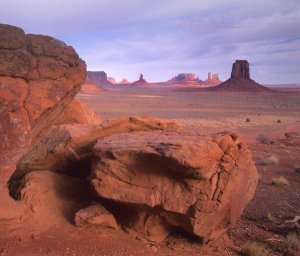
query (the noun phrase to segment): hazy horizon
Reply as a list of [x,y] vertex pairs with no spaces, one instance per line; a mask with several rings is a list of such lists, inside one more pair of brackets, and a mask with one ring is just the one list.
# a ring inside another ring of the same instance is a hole
[[92,0],[69,0],[61,1],[55,0],[48,2],[33,0],[1,0],[0,22],[17,26],[23,28],[26,33],[43,34],[55,37],[74,47],[82,59],[86,61],[88,70],[95,71],[105,71],[108,75],[119,81],[123,78],[133,81],[137,80],[141,72],[146,79],[152,82],[166,81],[179,73],[194,73],[201,79],[206,79],[208,72],[218,73],[221,80],[225,80],[229,78],[233,61],[237,59],[247,59],[250,63],[251,78],[263,84],[291,84],[300,82],[300,33],[298,27],[300,23],[300,2],[296,0],[279,1],[261,0],[255,0],[250,2],[227,0],[199,1],[195,0],[185,1],[176,0],[170,1],[122,0],[104,0],[100,1]]

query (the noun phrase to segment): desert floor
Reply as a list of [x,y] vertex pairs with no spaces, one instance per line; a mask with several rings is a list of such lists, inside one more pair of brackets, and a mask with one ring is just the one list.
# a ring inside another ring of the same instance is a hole
[[[238,132],[248,141],[254,142],[259,134],[268,135],[278,138],[283,136],[285,131],[296,131],[300,126],[300,92],[294,91],[293,92],[263,93],[256,94],[238,93],[193,92],[185,91],[181,89],[139,88],[131,88],[126,90],[105,91],[99,94],[82,94],[77,97],[87,104],[91,108],[104,119],[114,119],[126,116],[152,116],[174,120],[186,130],[196,131],[202,133],[212,133],[225,130]],[[248,117],[251,122],[245,122]]]
[[[242,244],[248,241],[256,241],[262,243],[270,251],[271,255],[299,255],[296,248],[292,246],[286,238],[288,234],[300,235],[295,224],[285,222],[300,214],[300,173],[295,171],[300,165],[300,137],[295,136],[289,139],[284,137],[286,132],[298,132],[300,136],[300,92],[296,90],[289,92],[282,92],[263,94],[256,94],[195,92],[171,89],[143,88],[131,88],[126,90],[118,88],[112,91],[106,91],[96,94],[81,94],[77,96],[104,119],[115,119],[126,116],[152,116],[175,120],[183,129],[203,133],[212,133],[227,130],[239,133],[243,140],[247,141],[252,152],[260,176],[256,194],[235,226],[230,229],[224,238],[208,245],[204,245],[179,234],[171,235],[164,243],[152,245],[135,239],[126,233],[99,228],[76,228],[71,221],[67,220],[39,235],[24,234],[0,239],[0,255],[149,255],[239,255]],[[284,176],[288,181],[290,185],[272,185],[272,178]]]

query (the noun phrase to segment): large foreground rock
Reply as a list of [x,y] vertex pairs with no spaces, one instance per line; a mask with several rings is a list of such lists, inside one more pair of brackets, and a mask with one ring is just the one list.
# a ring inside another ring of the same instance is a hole
[[75,98],[66,106],[64,110],[62,115],[59,115],[56,119],[54,123],[54,125],[67,124],[82,124],[95,125],[99,125],[101,124],[101,120],[99,116],[93,111],[87,107],[84,103],[79,100]]
[[62,42],[52,37],[39,35],[26,35],[22,29],[7,25],[0,24],[0,139],[0,219],[6,218],[10,219],[18,216],[17,205],[8,197],[7,184],[8,180],[15,170],[17,163],[21,157],[30,147],[35,140],[42,136],[53,123],[55,123],[55,119],[64,113],[64,109],[68,105],[79,90],[86,77],[86,65],[79,57],[73,48],[66,45]]
[[225,232],[238,218],[254,193],[258,179],[256,170],[251,154],[246,145],[240,142],[236,135],[226,133],[208,137],[195,134],[188,134],[177,132],[154,131],[152,132],[137,132],[130,134],[120,134],[100,139],[94,147],[93,151],[95,156],[92,173],[92,185],[100,197],[108,200],[112,209],[123,227],[131,232],[136,232],[141,236],[152,241],[162,241],[171,232],[177,229],[185,231],[197,236],[207,241],[216,238]]

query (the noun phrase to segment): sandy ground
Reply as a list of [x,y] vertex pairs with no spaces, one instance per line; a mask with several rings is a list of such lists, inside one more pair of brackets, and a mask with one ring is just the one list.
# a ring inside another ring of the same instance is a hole
[[[171,119],[175,121],[187,130],[197,131],[201,133],[212,133],[226,130],[238,132],[248,141],[255,142],[257,135],[262,134],[271,135],[277,137],[282,137],[285,131],[299,130],[300,124],[300,92],[292,92],[286,93],[282,92],[267,94],[216,93],[206,92],[186,92],[167,89],[129,88],[131,89],[120,91],[106,91],[97,95],[93,94],[82,94],[77,97],[84,102],[104,119],[113,119],[130,115],[149,116]],[[247,117],[251,122],[246,122]]]
[[[270,255],[300,255],[296,248],[287,247],[285,238],[287,234],[295,233],[299,238],[299,231],[294,224],[285,222],[295,216],[300,214],[300,174],[295,172],[295,167],[300,166],[300,143],[286,144],[282,139],[287,131],[300,131],[300,92],[267,94],[229,94],[175,91],[170,89],[166,90],[139,88],[133,88],[125,90],[104,91],[98,94],[82,94],[77,96],[104,119],[114,119],[130,115],[149,116],[172,119],[185,129],[202,133],[212,133],[225,130],[236,131],[248,142],[258,169],[260,178],[255,196],[235,226],[231,228],[223,239],[208,245],[204,245],[179,234],[171,235],[164,243],[152,245],[134,238],[125,233],[101,228],[76,228],[71,221],[66,219],[49,230],[33,236],[30,232],[0,236],[0,256],[29,255],[175,255],[238,255],[242,244],[247,241],[257,241],[263,244],[270,251]],[[289,186],[272,186],[272,179],[279,176],[283,176],[289,180]],[[262,144],[257,141],[257,137],[263,134],[275,142],[271,144]],[[271,154],[275,162],[271,163],[265,162]],[[247,117],[251,122],[246,122]]]

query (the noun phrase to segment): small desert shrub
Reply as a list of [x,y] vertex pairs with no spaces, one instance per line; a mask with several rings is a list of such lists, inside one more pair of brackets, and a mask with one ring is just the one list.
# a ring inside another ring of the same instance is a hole
[[278,118],[277,123],[281,123],[281,120],[279,119]]
[[279,161],[278,157],[276,155],[272,154],[268,154],[257,164],[262,165],[278,165]]
[[263,134],[259,134],[261,135],[258,135],[257,139],[259,143],[263,144],[267,144],[267,145],[275,143],[269,138],[269,137]]
[[292,233],[290,234],[288,234],[283,242],[284,242],[284,246],[288,249],[290,249],[299,250],[300,248],[300,240],[297,235],[298,234]]
[[281,176],[280,177],[276,177],[272,179],[272,184],[278,186],[282,186],[287,185],[285,186],[289,185],[289,182],[285,177]]
[[246,118],[245,122],[250,122],[250,119],[248,118]]
[[273,214],[269,212],[268,214],[267,212],[267,219],[271,222],[275,222],[277,219],[274,214]]
[[269,252],[263,244],[256,242],[251,242],[249,241],[247,242],[241,246],[241,250],[243,254],[243,255],[250,256],[268,256],[269,254]]

